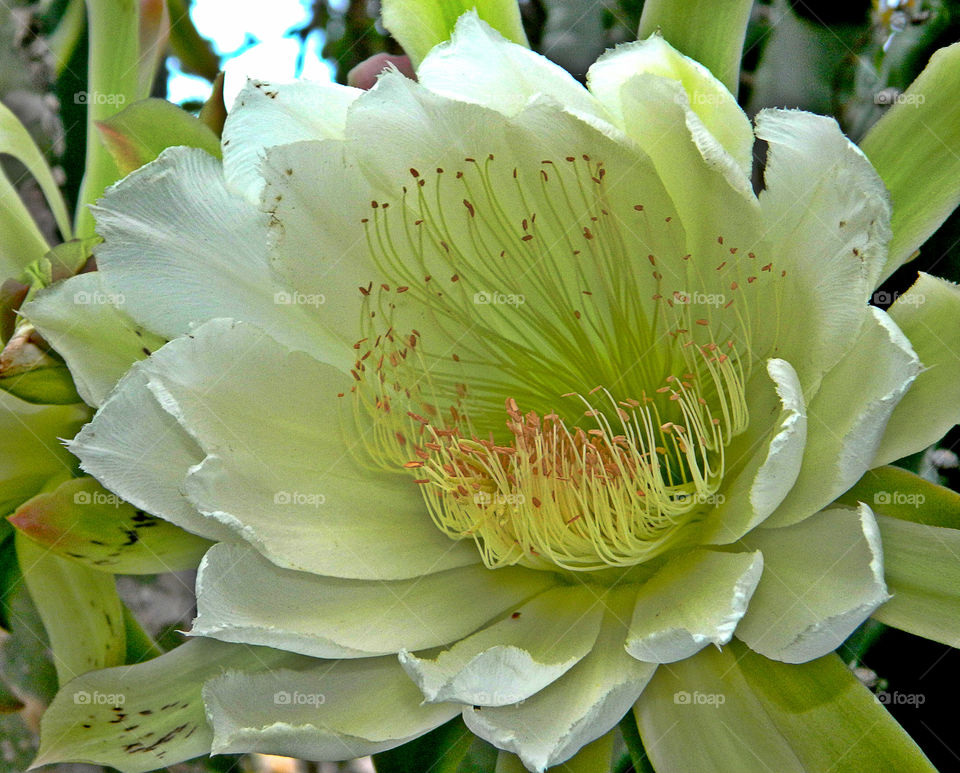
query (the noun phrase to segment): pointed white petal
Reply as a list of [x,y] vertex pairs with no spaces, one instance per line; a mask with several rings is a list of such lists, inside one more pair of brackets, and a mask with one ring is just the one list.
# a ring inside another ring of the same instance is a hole
[[605,118],[605,112],[596,99],[566,71],[543,56],[507,40],[473,13],[461,15],[450,41],[434,48],[417,69],[418,81],[433,92],[454,99],[481,104],[511,116],[519,113],[535,95],[550,96],[568,111]]
[[197,582],[197,615],[190,633],[234,642],[261,644],[317,657],[350,658],[394,653],[402,649],[422,649],[446,644],[470,633],[500,613],[550,586],[555,580],[549,574],[515,567],[494,572],[481,565],[455,569],[409,580],[378,582],[334,578],[277,568],[249,546],[221,543],[210,549],[201,564]]
[[164,407],[196,441],[207,456],[191,469],[182,488],[199,510],[246,539],[278,566],[337,576],[367,579],[401,579],[474,563],[480,559],[472,543],[451,541],[434,526],[412,475],[400,469],[394,472],[377,467],[368,455],[364,434],[370,431],[368,424],[355,424],[350,388],[355,382],[343,373],[300,352],[286,348],[252,326],[216,319],[160,349],[149,361],[150,389]]
[[545,592],[521,606],[498,622],[462,640],[449,649],[434,656],[418,656],[404,650],[400,654],[400,662],[430,702],[453,700],[474,705],[499,706],[516,703],[529,697],[560,677],[591,650],[598,635],[603,609],[596,592],[584,587],[564,586]]
[[602,55],[590,69],[587,78],[589,89],[604,105],[621,128],[629,129],[625,123],[621,89],[635,74],[648,73],[679,82],[687,96],[685,107],[695,114],[706,131],[734,160],[745,179],[749,180],[752,168],[753,131],[749,120],[729,90],[704,66],[677,51],[662,37],[654,35],[645,40],[624,44]]
[[133,367],[95,416],[69,444],[69,448],[81,461],[82,468],[124,499],[140,509],[169,521],[195,534],[215,540],[232,538],[230,530],[213,520],[202,516],[183,494],[183,481],[189,469],[203,459],[203,452],[170,414],[163,410],[147,387],[149,360]]
[[762,552],[764,560],[763,576],[746,613],[737,629],[737,636],[755,651],[769,658],[789,663],[802,663],[829,653],[837,647],[881,604],[890,598],[884,581],[883,551],[876,521],[869,507],[861,504],[858,511],[836,508],[823,511],[799,524],[781,529],[760,528],[743,539],[745,544]]
[[783,526],[800,521],[824,507],[853,485],[871,468],[890,416],[920,370],[920,364],[907,339],[886,313],[871,307],[857,336],[853,337],[853,346],[838,364],[823,378],[820,389],[809,404],[807,442],[799,475],[786,498],[764,525]]
[[756,118],[756,134],[770,145],[764,174],[765,188],[759,197],[769,240],[775,247],[774,271],[786,271],[781,309],[804,309],[780,321],[778,356],[788,360],[797,370],[805,390],[815,387],[824,373],[839,361],[851,344],[850,330],[858,330],[866,313],[866,305],[886,258],[886,245],[890,237],[890,205],[886,188],[861,151],[843,135],[835,120],[800,111],[764,110]]
[[666,565],[641,587],[637,596],[626,644],[627,652],[639,660],[657,663],[671,663],[691,656],[710,643],[720,646],[728,642],[743,615],[760,579],[764,563],[760,553],[728,553],[696,549],[685,555],[671,558]]
[[461,707],[454,704],[422,704],[420,694],[393,657],[330,661],[300,658],[289,668],[279,667],[258,675],[231,670],[204,683],[203,696],[213,733],[212,753],[260,752],[323,761],[352,759],[385,750],[414,739],[455,716]]
[[654,664],[640,662],[627,654],[623,647],[635,589],[623,587],[605,595],[604,614],[599,635],[591,652],[559,679],[522,703],[501,707],[475,707],[463,709],[464,721],[473,732],[498,747],[517,754],[529,770],[540,771],[568,760],[584,746],[613,728],[636,700],[656,669]]
[[870,467],[883,465],[917,452],[933,444],[960,421],[960,287],[922,272],[918,280],[909,291],[899,297],[889,311],[891,317],[909,339],[921,362],[923,369],[893,411]]

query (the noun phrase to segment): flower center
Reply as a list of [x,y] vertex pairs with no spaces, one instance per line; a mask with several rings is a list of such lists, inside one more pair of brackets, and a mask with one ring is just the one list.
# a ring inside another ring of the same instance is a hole
[[708,244],[691,244],[669,201],[649,181],[638,187],[589,155],[573,155],[527,166],[468,158],[428,176],[410,168],[412,181],[394,201],[373,201],[364,223],[371,258],[386,281],[360,287],[362,337],[356,344],[354,400],[368,432],[362,435],[368,458],[385,470],[408,472],[420,488],[436,526],[453,539],[473,539],[488,567],[512,565],[587,571],[640,564],[683,542],[714,503],[727,466],[725,448],[749,423],[744,389],[759,354],[752,341],[763,293],[771,293],[772,264],[718,236]]
[[524,413],[514,398],[505,399],[505,430],[479,435],[470,412],[470,389],[462,383],[452,396],[438,394],[430,383],[416,333],[401,338],[390,332],[376,343],[381,352],[354,391],[358,409],[373,419],[371,435],[365,438],[368,453],[383,469],[409,471],[421,489],[435,524],[452,539],[474,539],[487,567],[514,565],[587,571],[641,563],[678,544],[715,498],[725,473],[725,446],[748,425],[744,369],[733,344],[680,345],[689,367],[677,375],[668,375],[659,388],[620,400],[600,385],[585,395],[570,392],[559,397],[580,404],[579,409],[541,414],[532,409]]

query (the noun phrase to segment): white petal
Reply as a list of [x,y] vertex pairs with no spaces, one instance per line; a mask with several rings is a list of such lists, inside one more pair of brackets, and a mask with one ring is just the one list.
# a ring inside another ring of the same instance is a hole
[[273,668],[269,673],[253,674],[229,671],[204,683],[203,697],[213,731],[212,754],[261,752],[321,761],[346,760],[382,751],[412,740],[455,716],[461,707],[450,704],[421,705],[419,693],[392,657],[332,661],[301,658],[293,668]]
[[684,106],[695,114],[709,135],[732,157],[745,179],[749,180],[752,166],[753,131],[749,120],[726,87],[704,66],[677,51],[662,36],[654,35],[647,39],[621,45],[603,54],[589,70],[587,80],[589,89],[609,111],[620,128],[626,128],[621,89],[635,74],[648,73],[680,82],[687,97]]
[[442,572],[409,580],[378,582],[339,579],[277,568],[248,546],[222,543],[210,549],[201,564],[197,582],[197,615],[190,634],[241,643],[260,644],[317,657],[350,658],[395,653],[401,649],[421,649],[445,644],[470,633],[500,613],[550,586],[555,580],[546,573],[516,568],[492,571],[480,565]]
[[822,380],[819,391],[809,404],[807,442],[800,471],[793,488],[765,525],[782,526],[797,522],[820,510],[853,485],[871,468],[889,417],[920,370],[920,364],[907,339],[886,313],[872,307],[849,352]]
[[267,262],[267,217],[247,201],[227,191],[220,162],[198,149],[174,147],[109,189],[94,209],[98,232],[105,241],[95,248],[101,282],[107,292],[124,297],[124,308],[137,322],[166,339],[188,332],[193,325],[217,317],[229,317],[255,324],[286,344],[310,351],[323,351],[318,334],[302,306],[285,302],[285,288],[274,281]]
[[908,337],[922,364],[923,370],[894,409],[870,467],[886,464],[922,450],[937,441],[960,420],[960,305],[960,288],[950,282],[923,273],[908,292],[899,297],[889,311],[891,317]]
[[881,604],[890,598],[884,580],[882,546],[876,521],[870,508],[862,503],[858,511],[837,508],[823,511],[799,524],[781,529],[760,528],[744,539],[744,543],[762,552],[764,559],[763,576],[746,613],[737,629],[737,637],[757,652],[769,658],[789,663],[802,663],[823,656],[836,648]]
[[434,526],[413,477],[401,470],[392,472],[376,468],[367,453],[363,435],[370,428],[353,424],[354,409],[348,393],[354,381],[336,369],[283,346],[252,326],[216,319],[160,349],[149,361],[150,388],[164,407],[194,437],[207,456],[189,474],[184,489],[198,509],[227,525],[279,566],[330,575],[368,579],[400,579],[478,562],[479,557],[472,544],[451,541]]
[[529,770],[542,771],[548,767],[561,764],[575,754],[584,746],[613,728],[627,712],[653,674],[656,665],[638,661],[627,654],[623,647],[634,591],[621,588],[606,596],[604,617],[598,638],[591,652],[558,680],[522,703],[501,707],[474,707],[464,709],[463,719],[473,732],[498,747],[517,754]]
[[[762,391],[752,385],[747,392],[752,421],[747,431],[733,442],[726,453],[731,461],[730,485],[720,490],[718,498],[722,497],[709,516],[701,536],[701,541],[722,544],[733,542],[768,517],[786,497],[795,482],[801,466],[807,434],[807,418],[805,402],[796,372],[788,362],[776,358],[767,361],[767,371],[774,387],[764,383]],[[777,417],[770,430],[765,430],[764,418],[778,411]]]
[[478,17],[476,13],[467,13],[460,17],[450,41],[433,48],[418,68],[418,81],[431,91],[454,99],[481,104],[511,116],[521,111],[533,96],[549,95],[569,111],[605,118],[605,112],[600,104],[566,71],[543,56],[507,40]]
[[406,651],[400,652],[400,662],[430,702],[453,700],[474,705],[501,706],[524,700],[557,679],[590,651],[597,637],[603,612],[598,593],[583,587],[565,586],[544,592],[495,624],[481,630],[434,656],[419,657]]
[[720,646],[729,642],[759,582],[764,563],[760,553],[728,553],[697,549],[685,555],[671,558],[666,565],[641,587],[637,596],[626,644],[626,651],[639,660],[657,663],[671,663],[691,656],[710,643]]
[[851,344],[850,330],[859,329],[866,311],[865,305],[883,266],[890,234],[890,207],[885,187],[863,153],[843,135],[835,120],[799,111],[764,110],[756,117],[756,135],[768,142],[769,147],[760,202],[767,228],[767,238],[775,246],[774,271],[786,271],[781,309],[790,315],[779,321],[781,342],[776,354],[795,366],[805,390],[815,388],[823,374],[839,360]]
[[249,79],[236,99],[223,127],[223,166],[227,187],[245,197],[253,204],[258,204],[264,183],[260,165],[266,148],[304,140],[334,138],[342,140],[347,108],[362,91],[337,84],[303,81],[287,84],[273,84]]
[[157,402],[147,387],[147,360],[133,367],[95,416],[69,444],[69,448],[81,461],[81,467],[131,504],[149,513],[163,518],[191,532],[213,540],[228,539],[233,535],[229,530],[212,519],[202,516],[183,494],[183,481],[188,469],[203,459],[202,451],[191,438]]

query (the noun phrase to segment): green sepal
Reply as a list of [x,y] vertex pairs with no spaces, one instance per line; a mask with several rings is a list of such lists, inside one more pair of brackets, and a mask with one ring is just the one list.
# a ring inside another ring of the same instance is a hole
[[705,3],[700,0],[648,0],[644,3],[638,34],[642,40],[659,31],[673,47],[707,67],[735,96],[738,90],[741,56],[753,0],[731,0],[721,3]]
[[621,720],[619,724],[621,734],[628,751],[629,759],[635,773],[655,773],[637,728],[635,715],[630,710]]
[[87,91],[83,93],[86,106],[86,144],[84,173],[78,193],[74,225],[78,236],[90,236],[94,235],[94,220],[88,206],[101,197],[105,189],[120,177],[120,173],[95,126],[137,99],[140,55],[139,28],[140,4],[138,0],[87,0],[88,69]]
[[130,664],[136,664],[150,660],[163,654],[164,650],[157,644],[143,628],[131,610],[124,603],[123,608],[124,624],[126,635],[126,644],[125,663]]
[[382,7],[383,24],[401,45],[416,68],[433,47],[450,39],[458,18],[465,13],[475,10],[481,19],[509,40],[524,46],[529,46],[522,24],[518,3],[514,0],[384,0]]
[[217,158],[221,157],[219,140],[212,130],[202,121],[173,104],[161,99],[151,98],[134,103],[105,121],[96,122],[99,133],[123,176],[153,160],[167,147],[184,145],[202,149]]
[[210,96],[204,103],[200,110],[198,118],[204,124],[215,134],[217,138],[221,138],[227,115],[227,110],[224,100],[223,86],[224,82],[224,74],[221,70],[213,81],[213,88]]
[[893,207],[891,226],[893,233],[882,280],[913,257],[926,239],[933,233],[960,202],[960,102],[955,98],[960,85],[960,42],[937,51],[911,86],[897,98],[897,102],[866,134],[860,145],[890,191]]
[[706,648],[692,658],[658,670],[635,706],[639,731],[657,771],[729,770],[745,773],[802,773],[833,768],[840,759],[844,771],[935,771],[923,752],[876,698],[834,653],[802,664],[787,664],[760,656],[736,639],[722,649]]
[[124,574],[152,574],[196,568],[211,543],[170,523],[146,514],[106,490],[93,478],[83,477],[66,481],[52,492],[39,494],[20,506],[9,520],[21,533],[37,544],[63,558],[97,571]]
[[31,598],[36,606],[49,638],[60,685],[86,672],[123,663],[126,655],[126,639],[122,605],[112,576],[94,571],[62,558],[17,533],[15,537],[18,562]]
[[[0,154],[8,154],[20,161],[35,178],[43,193],[64,239],[72,238],[70,221],[64,201],[49,165],[27,130],[11,110],[0,103]],[[27,221],[16,227],[31,231],[32,240],[45,243],[37,230],[32,218],[28,213]],[[9,245],[11,235],[5,228],[3,243],[0,247],[0,259],[2,259]],[[0,213],[1,222],[9,227],[7,217]],[[4,176],[0,183],[9,185]]]
[[0,353],[0,388],[28,403],[46,405],[68,405],[81,402],[68,368],[61,358],[47,350],[46,344],[40,339],[32,325],[24,324],[19,327]]

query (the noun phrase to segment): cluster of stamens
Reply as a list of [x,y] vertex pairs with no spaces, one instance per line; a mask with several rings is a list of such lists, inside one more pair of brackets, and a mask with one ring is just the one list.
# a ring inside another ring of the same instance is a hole
[[[745,394],[753,361],[750,342],[754,301],[742,294],[773,267],[717,238],[715,272],[725,278],[724,286],[703,275],[704,265],[683,252],[673,216],[634,204],[617,209],[604,192],[608,175],[603,163],[585,155],[566,157],[563,167],[544,160],[534,179],[545,195],[554,184],[568,207],[585,210],[568,221],[560,210],[527,211],[514,224],[497,191],[514,184],[517,202],[527,207],[528,190],[517,167],[496,181],[493,155],[481,162],[469,157],[453,175],[437,167],[432,196],[425,176],[411,168],[415,185],[396,202],[371,201],[371,216],[362,220],[373,260],[394,282],[362,286],[361,322],[369,334],[358,342],[353,391],[358,413],[365,416],[364,457],[383,469],[407,472],[420,487],[436,526],[454,539],[474,539],[487,566],[523,565],[587,571],[642,563],[683,541],[716,502],[727,465],[725,448],[749,423]],[[522,308],[476,307],[475,291],[495,285],[497,275],[539,302]],[[647,244],[641,234],[659,234],[661,248],[676,254],[674,265],[650,253],[646,278],[626,255]],[[405,308],[430,316],[432,339],[415,330],[400,334]],[[730,296],[710,306],[698,304],[688,291],[700,287],[719,288]],[[575,258],[576,277],[550,270],[563,250]],[[562,384],[576,387],[592,376],[603,384],[592,390],[563,393]],[[451,183],[464,186],[462,194],[440,188]],[[463,205],[443,213],[444,201]]]

